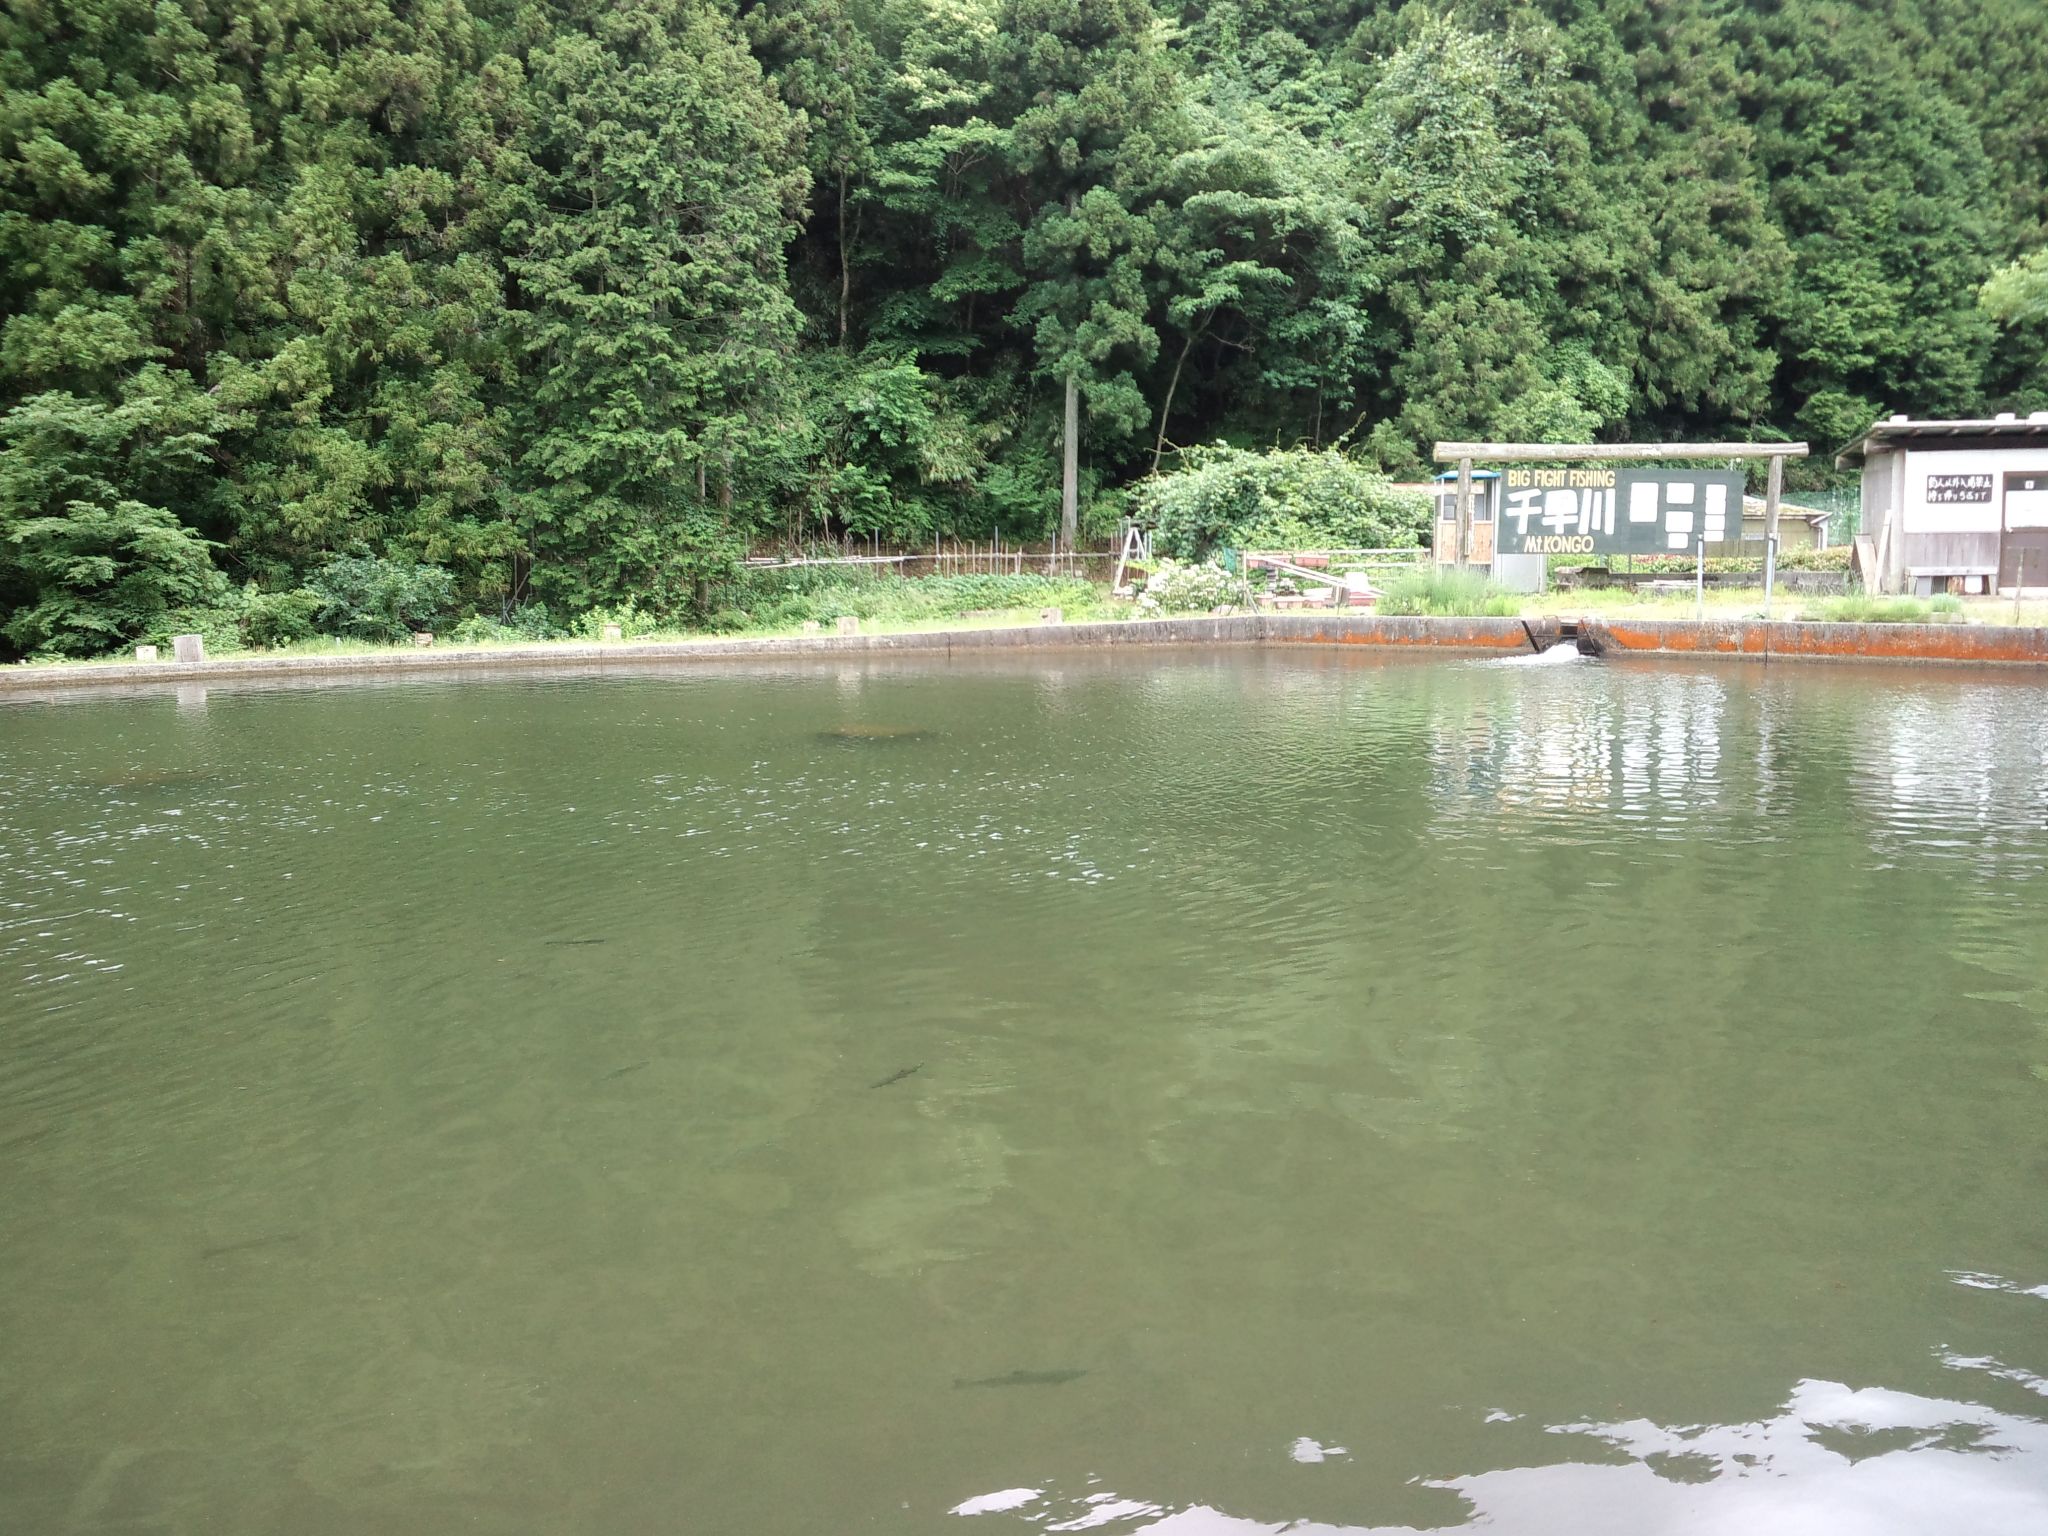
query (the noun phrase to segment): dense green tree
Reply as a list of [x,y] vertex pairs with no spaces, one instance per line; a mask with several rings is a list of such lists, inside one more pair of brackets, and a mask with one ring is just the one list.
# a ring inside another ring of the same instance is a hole
[[1994,318],[2010,325],[2048,321],[2048,249],[2043,249],[1996,272],[1981,289],[1982,306]]
[[33,396],[0,415],[0,600],[6,603],[5,636],[24,650],[88,656],[119,646],[149,631],[170,608],[215,595],[226,586],[210,560],[209,544],[166,505],[187,499],[202,480],[215,444],[213,403],[154,364],[136,375],[120,404],[111,406],[61,390]]
[[1149,414],[1131,369],[1157,355],[1158,335],[1151,323],[1144,275],[1157,238],[1145,210],[1182,131],[1176,82],[1165,56],[1159,21],[1147,0],[1004,0],[990,63],[996,87],[993,104],[1007,132],[1005,144],[1029,282],[1014,313],[1032,331],[1038,372],[1064,389],[1060,538],[1070,544],[1077,537],[1079,404],[1085,394],[1091,418],[1115,434],[1135,431]]
[[1158,471],[1183,386],[1202,386],[1224,398],[1195,401],[1207,416],[1221,411],[1290,428],[1320,446],[1326,416],[1351,406],[1358,379],[1369,364],[1370,299],[1379,281],[1376,253],[1359,204],[1348,195],[1346,156],[1323,140],[1303,140],[1260,103],[1225,90],[1216,101],[1192,104],[1188,118],[1195,143],[1177,155],[1164,172],[1155,223],[1158,310],[1174,345],[1159,402],[1151,468]]
[[659,612],[679,609],[740,553],[748,520],[761,518],[787,430],[781,419],[797,325],[780,264],[807,184],[794,124],[721,13],[693,0],[591,5],[530,58],[530,125],[522,145],[531,168],[520,207],[505,229],[509,267],[524,300],[518,335],[529,362],[529,394],[515,415],[523,445],[517,516],[540,598],[576,605],[631,591]]
[[1994,263],[1988,220],[1992,181],[1979,130],[1960,103],[1944,96],[1919,63],[1929,40],[1908,7],[1887,17],[1829,0],[1790,0],[1779,10],[1731,15],[1729,29],[1751,74],[1743,85],[1775,211],[1793,256],[1793,275],[1773,314],[1783,404],[1796,421],[1823,440],[1840,441],[1885,405],[1934,416],[1979,409],[1991,334],[1975,295]]

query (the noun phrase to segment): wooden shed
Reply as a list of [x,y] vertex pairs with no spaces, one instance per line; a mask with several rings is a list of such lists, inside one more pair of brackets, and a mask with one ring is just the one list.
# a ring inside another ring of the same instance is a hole
[[1857,538],[1857,562],[1868,585],[1887,592],[2048,591],[2048,410],[2021,418],[2010,412],[1989,419],[1917,420],[1898,414],[1878,423],[1836,457],[1837,467],[1862,469],[1863,533]]

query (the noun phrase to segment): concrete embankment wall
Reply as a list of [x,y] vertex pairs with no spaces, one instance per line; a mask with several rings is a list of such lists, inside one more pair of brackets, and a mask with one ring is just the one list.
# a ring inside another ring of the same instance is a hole
[[823,657],[997,654],[1048,650],[1297,645],[1529,654],[1576,633],[1582,649],[1608,655],[1700,656],[1758,660],[1825,657],[2048,666],[2048,629],[1953,625],[1882,625],[1739,621],[1652,621],[1540,618],[1401,618],[1338,614],[1216,617],[939,631],[867,636],[809,636],[652,643],[561,644],[483,649],[437,648],[329,656],[307,655],[241,657],[187,664],[173,662],[0,667],[0,692],[27,693],[148,683],[186,683],[247,677],[393,675],[447,671]]
[[2048,628],[1951,624],[1862,624],[1749,620],[1647,621],[1600,618],[1581,622],[1582,648],[1602,654],[1705,655],[1771,660],[1825,658],[1983,664],[2048,665]]
[[[156,662],[0,667],[0,691],[27,691],[165,682],[186,683],[247,677],[394,675],[472,669],[510,669],[700,661],[767,660],[882,655],[1002,654],[1028,651],[1255,645],[1285,641],[1313,644],[1360,644],[1524,652],[1539,647],[1521,619],[1450,619],[1239,615],[1235,616],[1015,626],[843,637],[835,635],[538,645],[521,647],[397,649],[357,654],[230,657],[201,663]],[[1533,631],[1554,636],[1556,624]]]

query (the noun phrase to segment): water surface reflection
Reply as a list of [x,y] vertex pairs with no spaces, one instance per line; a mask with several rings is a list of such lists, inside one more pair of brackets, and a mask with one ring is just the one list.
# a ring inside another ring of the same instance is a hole
[[0,709],[0,1525],[30,1531],[539,1532],[1121,1530],[1890,1531],[1940,1505],[1939,1529],[2044,1529],[2042,1123],[2048,1087],[2048,686],[1936,672],[1409,661],[1322,655],[1063,656],[1056,666],[861,664],[824,673],[731,666],[300,690],[210,684],[202,710],[162,692]]
[[[1932,1531],[1970,1532],[1974,1536],[2035,1536],[2048,1527],[2048,1424],[1973,1404],[1824,1381],[1801,1381],[1778,1414],[1743,1424],[1670,1426],[1647,1422],[1548,1425],[1548,1434],[1587,1445],[1597,1459],[1571,1458],[1421,1481],[1424,1486],[1456,1493],[1458,1518],[1440,1525],[1333,1524],[1293,1518],[1261,1519],[1198,1505],[1175,1505],[1102,1489],[1008,1488],[964,1500],[951,1511],[958,1516],[1005,1516],[987,1526],[1172,1536],[1413,1536],[1478,1529],[1539,1536],[1906,1536]],[[1305,1439],[1292,1455],[1296,1462],[1323,1463],[1334,1454]]]

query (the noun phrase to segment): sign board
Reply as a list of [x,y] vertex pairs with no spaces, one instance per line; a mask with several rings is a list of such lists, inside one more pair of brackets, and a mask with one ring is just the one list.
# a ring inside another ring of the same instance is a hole
[[1939,473],[1926,476],[1925,502],[1929,505],[1990,504],[1993,493],[1993,476],[1989,473]]
[[1744,475],[1733,471],[1655,471],[1605,467],[1569,468],[1514,464],[1503,472],[1500,510],[1496,522],[1496,547],[1503,554],[1670,554],[1691,552],[1702,538],[1710,544],[1740,539]]

